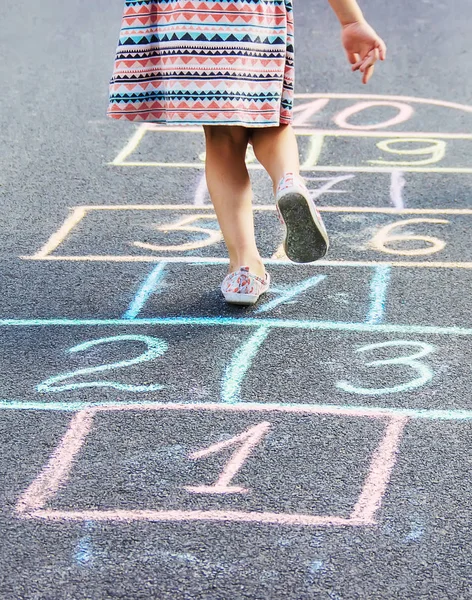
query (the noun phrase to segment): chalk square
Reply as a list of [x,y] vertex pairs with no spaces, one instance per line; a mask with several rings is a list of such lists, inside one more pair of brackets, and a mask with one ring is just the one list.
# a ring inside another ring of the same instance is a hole
[[[399,409],[426,410],[469,409],[471,405],[467,391],[470,387],[471,374],[469,365],[472,357],[471,345],[465,336],[433,336],[428,332],[388,331],[388,323],[380,336],[374,324],[369,332],[369,324],[364,331],[353,331],[347,323],[344,331],[309,331],[295,328],[285,331],[273,329],[257,345],[247,336],[246,347],[239,354],[241,360],[233,362],[225,381],[226,398],[232,401],[309,404],[329,404],[355,407],[366,406],[395,410]],[[451,401],[448,393],[452,373],[455,389],[463,391]],[[280,350],[286,347],[290,349],[289,354]],[[297,386],[290,384],[295,379]]]
[[[111,205],[75,206],[62,224],[35,254],[20,257],[27,260],[52,261],[121,262],[202,262],[227,263],[227,255],[215,214],[211,205],[137,205]],[[332,206],[319,206],[332,237],[333,247],[328,260],[317,263],[344,266],[375,266],[381,264],[409,267],[472,268],[470,257],[454,241],[468,230],[472,209],[405,209],[362,206]],[[258,244],[266,263],[288,263],[281,246],[282,235],[274,237],[273,232],[279,230],[274,205],[255,204],[254,211]],[[345,194],[352,181],[340,181],[341,188],[335,187],[320,191],[340,178],[312,176],[312,193],[318,202],[320,193],[324,202],[325,194]],[[104,230],[114,234],[105,238],[102,234]]]
[[[136,325],[132,319],[121,321],[119,326],[81,326],[79,320],[70,319],[70,326],[3,328],[0,349],[0,400],[14,397],[19,406],[31,402],[46,408],[61,402],[69,410],[78,410],[90,405],[143,404],[154,402],[196,402],[213,401],[220,396],[221,380],[230,357],[239,349],[240,339],[233,332],[234,328],[222,326],[200,327],[163,324]],[[119,368],[108,368],[115,363],[123,365]],[[128,359],[136,362],[127,364]],[[186,368],[182,372],[182,362]]]
[[[61,225],[35,254],[22,258],[37,260],[54,260],[124,262],[155,262],[161,260],[170,260],[188,262],[196,260],[227,262],[226,253],[222,235],[212,206],[196,206],[191,204],[173,205],[102,205],[74,207]],[[258,230],[273,230],[278,223],[274,205],[261,205],[253,207]],[[272,236],[264,244],[262,250],[269,259],[277,250],[279,241]],[[112,236],[104,236],[102,231],[113,232]]]
[[352,411],[326,407],[299,407],[289,406],[267,407],[246,405],[202,404],[170,404],[157,406],[153,404],[139,406],[122,405],[114,407],[86,409],[75,414],[64,436],[40,474],[20,497],[16,506],[16,514],[21,518],[32,519],[36,518],[56,521],[65,520],[79,521],[88,520],[121,521],[195,521],[255,523],[289,525],[316,526],[363,526],[376,524],[376,513],[380,507],[395,461],[403,429],[407,421],[404,417],[392,417],[380,412],[376,414],[359,410],[354,416],[364,419],[378,419],[386,425],[383,436],[372,455],[367,474],[354,507],[347,517],[334,514],[320,515],[307,512],[301,513],[270,511],[236,510],[229,509],[211,510],[109,509],[105,510],[95,509],[77,510],[49,508],[48,503],[56,497],[59,490],[67,484],[74,461],[92,429],[95,415],[100,412],[115,411],[166,411],[214,412],[252,415],[265,420],[271,413],[310,416],[321,415],[353,416]]

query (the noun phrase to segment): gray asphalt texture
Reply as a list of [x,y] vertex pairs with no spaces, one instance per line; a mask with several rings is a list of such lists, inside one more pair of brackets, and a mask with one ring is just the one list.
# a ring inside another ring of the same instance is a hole
[[[430,327],[422,330],[302,329],[306,320],[364,324],[371,302],[372,266],[274,265],[269,268],[276,292],[253,309],[226,307],[218,291],[225,265],[167,264],[165,276],[139,314],[140,319],[189,317],[187,324],[28,324],[0,327],[0,596],[1,600],[108,599],[236,600],[243,599],[458,599],[471,597],[471,429],[468,419],[411,418],[406,425],[395,464],[374,525],[317,526],[207,521],[172,522],[20,519],[14,509],[19,498],[40,473],[70,425],[74,410],[51,410],[52,403],[217,402],[236,393],[228,380],[228,366],[256,329],[234,322],[245,318],[301,323],[299,328],[273,328],[261,344],[240,384],[240,401],[258,403],[330,404],[397,409],[471,410],[471,336],[437,332],[436,327],[472,328],[470,306],[471,270],[452,266],[432,268],[393,267],[385,300],[383,324]],[[112,121],[105,116],[108,88],[123,6],[121,0],[70,1],[45,0],[32,4],[3,3],[0,204],[0,319],[120,319],[155,265],[151,262],[28,261],[63,223],[74,205],[176,205],[176,211],[118,213],[92,211],[54,253],[69,256],[143,254],[131,242],[170,243],[152,223],[172,223],[183,216],[177,205],[193,203],[201,168],[129,167],[110,165],[139,125]],[[274,412],[145,411],[100,411],[66,481],[47,505],[54,510],[226,510],[348,516],[359,497],[372,457],[385,431],[385,418]],[[327,2],[296,0],[296,93],[336,93],[418,97],[471,105],[472,51],[469,44],[472,6],[468,0],[361,2],[367,18],[388,43],[388,56],[367,87],[349,69],[339,42],[338,26]],[[359,261],[400,260],[396,255],[380,255],[367,244],[379,228],[401,218],[395,215],[327,212],[325,218],[332,242],[329,260]],[[271,423],[270,433],[257,446],[231,484],[245,486],[250,493],[222,496],[187,493],[184,486],[215,482],[234,448],[191,462],[189,453],[235,436],[265,420]],[[405,173],[403,196],[406,208],[472,209],[470,173]],[[320,197],[319,206],[391,207],[390,173],[357,173]],[[366,356],[358,348],[398,340],[435,346],[422,360],[434,377],[418,387],[377,395],[346,393],[336,384],[343,381],[358,387],[391,389],[420,375],[405,363],[369,367],[365,361],[393,359],[406,351],[386,346]],[[402,233],[434,236],[447,242],[439,253],[407,260],[471,263],[469,215],[428,215],[450,223],[418,224]],[[201,134],[159,132],[145,138],[131,160],[196,163],[204,145]],[[392,131],[471,134],[472,114],[449,107],[415,105],[415,115]],[[72,354],[67,350],[85,342],[119,335],[140,336],[164,341],[168,351],[153,360],[92,375],[72,375],[78,370],[135,358],[145,350],[141,338],[103,343]],[[320,165],[365,165],[364,157],[379,158],[369,137],[324,145]],[[161,384],[163,388],[139,392],[99,386],[41,393],[36,386],[59,374],[69,374],[49,387],[98,380],[117,381],[130,386]],[[256,210],[257,236],[264,257],[275,253],[282,235],[274,213]],[[441,166],[471,168],[470,140],[451,139]],[[327,276],[316,285],[267,311],[260,309],[284,290],[315,275]],[[255,205],[272,203],[268,176],[254,169]],[[204,257],[225,257],[222,243],[190,253]],[[331,107],[314,117],[313,126],[333,128]],[[385,106],[372,113],[379,120],[391,118],[396,111]],[[229,325],[208,325],[199,318],[227,318]],[[185,243],[189,238],[173,232],[171,244]],[[357,101],[332,100],[338,111]],[[325,171],[311,177],[335,177],[346,173]],[[212,218],[199,224],[214,230]],[[362,126],[362,114],[351,119]]]

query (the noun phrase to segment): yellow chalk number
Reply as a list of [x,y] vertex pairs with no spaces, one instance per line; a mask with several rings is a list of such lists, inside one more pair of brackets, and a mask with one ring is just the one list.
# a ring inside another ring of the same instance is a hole
[[156,227],[158,231],[168,232],[175,231],[181,231],[188,232],[192,234],[196,233],[205,234],[205,238],[178,245],[157,245],[149,243],[135,242],[133,244],[138,247],[153,251],[176,251],[180,252],[192,250],[212,245],[222,240],[223,238],[220,230],[196,226],[191,224],[199,220],[216,220],[216,216],[210,215],[189,215],[172,224],[168,224]]
[[[392,160],[368,160],[371,164],[402,166],[423,166],[436,163],[440,161],[444,158],[446,151],[446,141],[427,138],[394,138],[380,141],[376,144],[377,148],[385,152],[402,156],[413,156],[425,157],[418,160],[410,160],[406,159],[394,161]],[[395,144],[428,144],[421,147],[415,147],[407,149],[394,147]]]
[[[441,251],[446,245],[445,241],[435,237],[424,235],[414,235],[403,233],[393,233],[398,229],[409,225],[421,223],[448,224],[450,222],[442,219],[412,218],[390,224],[382,228],[372,239],[369,245],[374,249],[389,254],[393,254],[405,256],[412,256],[429,255]],[[425,243],[427,247],[419,248],[407,248],[401,249],[388,247],[387,245],[396,242],[411,242],[420,241]]]

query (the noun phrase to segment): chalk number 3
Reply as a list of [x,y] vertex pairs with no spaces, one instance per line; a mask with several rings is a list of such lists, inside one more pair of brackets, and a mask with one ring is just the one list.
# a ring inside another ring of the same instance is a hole
[[418,377],[407,382],[392,387],[376,388],[368,388],[355,386],[346,381],[341,381],[337,382],[336,386],[346,392],[351,393],[367,395],[377,395],[401,392],[411,390],[419,387],[425,384],[433,378],[433,372],[430,367],[418,360],[434,351],[434,346],[423,342],[415,341],[395,340],[386,342],[367,345],[357,349],[356,352],[365,352],[381,348],[390,347],[407,347],[418,348],[417,352],[404,356],[380,360],[375,360],[365,364],[369,367],[376,367],[392,365],[404,365],[416,371]]
[[141,335],[121,335],[91,340],[68,349],[69,353],[82,352],[92,347],[107,343],[131,341],[143,343],[148,347],[143,353],[134,358],[82,369],[50,377],[37,386],[38,392],[60,392],[92,387],[109,387],[124,391],[142,392],[160,390],[163,386],[159,384],[136,385],[126,384],[115,381],[102,380],[86,382],[70,382],[59,386],[58,383],[73,379],[75,377],[113,370],[149,361],[164,354],[168,347],[166,342],[162,339]]

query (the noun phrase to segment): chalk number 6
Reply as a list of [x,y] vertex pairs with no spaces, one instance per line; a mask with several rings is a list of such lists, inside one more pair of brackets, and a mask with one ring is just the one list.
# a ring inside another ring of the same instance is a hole
[[366,363],[366,366],[378,367],[388,365],[402,365],[407,366],[417,371],[418,377],[408,382],[391,387],[377,388],[371,388],[357,387],[346,381],[341,381],[337,382],[336,386],[346,392],[351,393],[369,395],[377,395],[401,392],[411,390],[419,387],[425,384],[433,378],[433,371],[426,365],[418,360],[434,351],[434,346],[423,342],[415,341],[394,340],[386,342],[367,345],[357,349],[356,352],[365,352],[381,348],[398,346],[399,347],[405,346],[419,349],[418,351],[410,355],[387,359],[373,361]]
[[[390,254],[396,254],[406,256],[415,256],[432,254],[440,251],[445,248],[446,243],[442,240],[435,237],[422,235],[408,235],[395,233],[396,230],[407,225],[422,223],[449,224],[449,221],[441,219],[419,218],[413,218],[402,221],[395,222],[384,227],[372,238],[370,245],[375,249],[382,252]],[[387,243],[413,241],[421,241],[427,244],[425,248],[396,249],[387,247]]]

